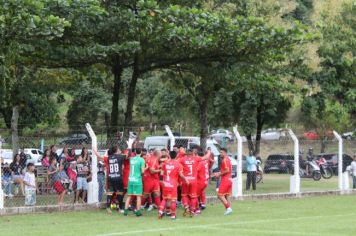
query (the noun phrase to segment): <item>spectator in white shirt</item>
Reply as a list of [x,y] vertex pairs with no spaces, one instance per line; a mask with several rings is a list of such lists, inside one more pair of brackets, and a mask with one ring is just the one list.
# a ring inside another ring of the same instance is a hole
[[25,205],[28,206],[34,206],[36,203],[36,192],[37,188],[35,176],[34,172],[35,168],[35,167],[33,163],[29,163],[27,166],[27,170],[24,177],[25,193]]
[[356,189],[356,155],[353,156],[353,161],[352,161],[350,166],[352,167],[350,168],[352,172],[353,180],[353,189]]

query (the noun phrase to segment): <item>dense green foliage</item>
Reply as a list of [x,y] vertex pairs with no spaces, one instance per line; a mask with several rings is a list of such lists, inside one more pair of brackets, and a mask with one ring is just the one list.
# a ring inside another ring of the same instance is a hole
[[[225,127],[238,123],[250,142],[250,149],[257,151],[262,128],[280,126],[285,122],[290,108],[300,104],[300,119],[307,129],[337,129],[343,131],[353,126],[356,114],[355,102],[355,5],[350,1],[342,7],[342,13],[331,15],[325,12],[318,22],[313,22],[315,0],[274,1],[220,0],[198,1],[172,0],[168,1],[150,0],[129,1],[69,0],[0,0],[0,113],[7,128],[12,128],[13,132],[27,127],[35,129],[38,124],[56,125],[61,128],[66,127],[60,119],[67,121],[70,131],[87,122],[106,126],[108,136],[115,134],[123,125],[126,132],[132,126],[147,124],[169,124],[176,127],[183,124],[199,131],[204,140],[208,134],[208,126]],[[62,93],[70,94],[65,114],[58,108],[63,101],[53,99]],[[318,48],[316,57],[309,58],[308,45],[313,42]],[[308,66],[308,60],[320,61],[318,70]],[[256,143],[251,139],[256,136]]]

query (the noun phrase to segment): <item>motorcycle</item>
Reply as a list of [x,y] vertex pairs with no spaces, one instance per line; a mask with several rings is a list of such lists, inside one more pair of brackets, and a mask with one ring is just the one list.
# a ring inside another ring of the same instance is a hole
[[263,184],[263,171],[261,167],[261,161],[257,160],[257,164],[256,167],[257,165],[256,178],[256,183],[260,183],[262,181]]
[[[306,169],[300,168],[299,173],[300,177],[303,178],[313,178],[315,182],[316,181],[319,181],[321,178],[322,177],[319,165],[317,164],[315,160],[309,159],[306,162],[305,160],[307,168],[306,167]],[[308,169],[308,171],[306,170],[307,169]]]
[[325,179],[329,179],[332,178],[333,174],[333,170],[332,169],[328,164],[324,158],[319,158],[321,159],[316,160],[316,163],[319,165],[322,177]]

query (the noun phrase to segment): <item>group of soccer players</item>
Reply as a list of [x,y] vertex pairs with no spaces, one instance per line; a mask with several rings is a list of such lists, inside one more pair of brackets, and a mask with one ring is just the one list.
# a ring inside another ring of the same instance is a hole
[[[199,147],[187,150],[183,147],[175,146],[174,151],[151,149],[148,153],[146,149],[136,148],[121,150],[119,147],[115,146],[108,150],[108,154],[103,157],[98,154],[97,150],[93,150],[97,156],[99,161],[103,162],[106,168],[106,177],[107,209],[110,214],[112,202],[117,202],[118,208],[124,215],[128,216],[129,208],[133,210],[136,216],[142,216],[141,206],[149,205],[148,211],[153,210],[153,203],[158,209],[158,218],[160,219],[165,215],[170,215],[172,219],[176,219],[177,202],[181,202],[184,207],[184,211],[183,216],[192,216],[200,214],[200,210],[205,208],[206,200],[205,193],[210,177],[210,170],[214,161],[214,157],[208,149],[204,154]],[[231,194],[232,186],[231,169],[231,163],[229,158],[225,149],[221,149],[220,156],[222,159],[220,172],[215,173],[214,176],[221,179],[218,195],[219,198],[226,208],[225,215],[233,213],[228,198]],[[124,198],[125,194],[128,195],[124,204]]]

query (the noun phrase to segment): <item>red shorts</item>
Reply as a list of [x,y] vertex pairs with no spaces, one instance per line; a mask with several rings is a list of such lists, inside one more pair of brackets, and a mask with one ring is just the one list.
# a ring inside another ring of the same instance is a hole
[[61,182],[59,181],[57,181],[53,183],[53,187],[58,194],[62,194],[65,190]]
[[221,181],[218,192],[218,195],[221,196],[231,195],[232,191],[232,181]]
[[168,182],[162,182],[162,195],[163,199],[168,200],[176,200],[177,198],[177,188],[178,188],[177,184],[173,184]]
[[143,183],[143,188],[144,194],[150,194],[154,192],[160,192],[160,184],[159,180],[153,179],[146,179]]
[[182,188],[181,195],[183,196],[187,196],[194,197],[192,198],[198,197],[197,190],[198,186],[196,181],[190,181],[189,184],[185,183],[182,183]]
[[197,196],[201,196],[201,195],[205,190],[207,187],[207,181],[203,182],[198,182],[197,189]]
[[124,172],[123,175],[123,183],[124,189],[127,189],[128,187],[129,171],[128,173]]

